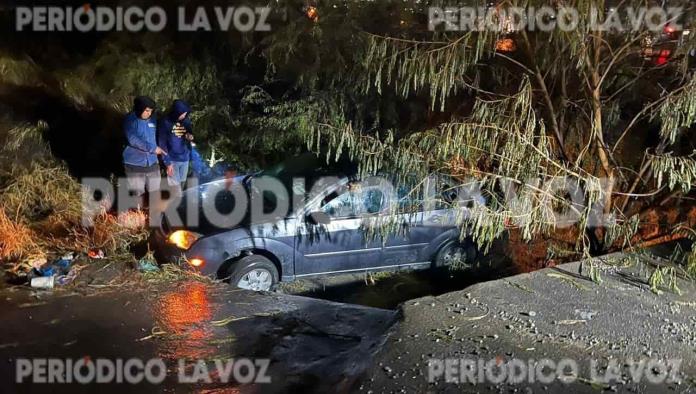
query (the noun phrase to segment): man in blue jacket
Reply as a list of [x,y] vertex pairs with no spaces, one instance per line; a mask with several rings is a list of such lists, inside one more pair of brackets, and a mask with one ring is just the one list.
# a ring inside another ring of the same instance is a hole
[[161,179],[158,155],[166,156],[167,152],[156,144],[156,120],[153,112],[156,107],[154,100],[145,96],[140,96],[134,99],[133,111],[126,116],[123,124],[123,128],[127,141],[127,145],[123,153],[124,166],[130,189],[141,199],[140,204],[143,205],[142,197],[146,190],[152,192],[159,190]]
[[163,162],[167,168],[168,182],[176,195],[181,195],[182,184],[186,181],[192,153],[191,142],[193,140],[192,127],[192,123],[189,116],[191,112],[190,106],[184,100],[175,100],[173,103],[169,113],[160,122],[158,128],[158,140],[161,147],[169,153],[163,157]]

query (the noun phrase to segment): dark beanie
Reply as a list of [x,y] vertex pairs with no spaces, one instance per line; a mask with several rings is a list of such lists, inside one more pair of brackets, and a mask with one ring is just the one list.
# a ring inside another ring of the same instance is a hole
[[150,108],[154,110],[156,108],[156,104],[154,100],[149,97],[145,96],[139,96],[134,99],[134,103],[133,110],[136,116],[140,117],[146,108]]

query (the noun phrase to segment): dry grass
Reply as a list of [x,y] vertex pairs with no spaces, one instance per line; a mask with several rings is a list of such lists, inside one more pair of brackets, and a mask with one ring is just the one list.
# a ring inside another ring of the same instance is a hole
[[142,279],[151,284],[174,283],[185,280],[193,280],[204,283],[211,284],[216,282],[209,277],[205,276],[182,267],[176,264],[167,264],[161,266],[159,271],[143,273]]
[[[102,210],[92,219],[91,226],[83,226],[83,188],[68,172],[62,164],[53,159],[41,138],[41,125],[33,128],[25,125],[11,129],[5,133],[7,141],[0,153],[0,220],[0,259],[21,264],[35,258],[44,257],[69,251],[85,252],[94,248],[102,249],[107,255],[123,254],[133,242],[145,240],[148,236],[145,213],[139,212],[128,213],[117,217]],[[15,159],[19,156],[27,156],[29,150],[35,159],[25,165]]]
[[34,233],[26,226],[22,224],[16,223],[9,219],[5,213],[5,211],[0,209],[0,258],[5,259],[11,258],[15,256],[36,257],[41,256],[31,256],[32,251],[40,251],[40,247],[34,243]]

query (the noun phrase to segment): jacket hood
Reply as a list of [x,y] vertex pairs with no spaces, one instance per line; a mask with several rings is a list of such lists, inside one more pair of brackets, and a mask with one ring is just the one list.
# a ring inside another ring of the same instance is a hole
[[139,96],[134,99],[133,106],[133,111],[139,119],[146,108],[156,109],[156,105],[155,101],[151,98],[147,96]]
[[190,114],[191,112],[191,108],[188,103],[182,100],[175,100],[172,105],[170,116],[172,120],[177,120],[181,114],[186,113]]

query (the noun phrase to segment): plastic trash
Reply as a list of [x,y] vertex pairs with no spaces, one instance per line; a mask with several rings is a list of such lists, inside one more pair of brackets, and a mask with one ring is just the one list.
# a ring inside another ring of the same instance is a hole
[[70,283],[74,280],[76,276],[71,274],[66,275],[57,276],[54,282],[61,286],[64,286]]
[[56,275],[56,267],[52,266],[46,266],[40,269],[39,272],[41,277],[51,277],[55,275]]
[[69,271],[70,267],[72,263],[72,260],[68,260],[61,258],[53,263],[54,266],[58,267],[61,271],[65,272]]
[[138,263],[138,269],[139,271],[144,273],[149,272],[154,272],[159,271],[159,268],[156,263],[150,260],[146,259],[140,259]]
[[35,277],[31,279],[31,286],[32,288],[43,289],[50,289],[54,288],[55,284],[55,281],[56,277],[54,276],[44,276],[40,277]]
[[64,255],[59,259],[47,265],[46,259],[37,259],[32,262],[33,269],[27,274],[27,278],[32,288],[47,289],[54,288],[55,284],[64,285],[73,281],[76,276],[76,272],[71,270],[72,263],[75,257],[73,253],[69,253]]
[[88,256],[93,259],[103,259],[105,256],[103,251],[98,249],[94,249],[96,250],[91,250],[88,252]]
[[69,252],[62,256],[60,260],[64,260],[72,262],[75,258],[75,254],[73,252]]

